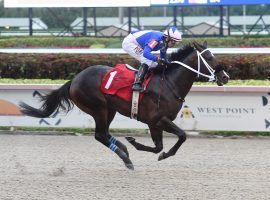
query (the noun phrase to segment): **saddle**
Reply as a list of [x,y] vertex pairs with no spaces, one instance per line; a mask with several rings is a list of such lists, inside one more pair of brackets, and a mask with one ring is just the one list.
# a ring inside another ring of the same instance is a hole
[[[101,83],[101,84],[100,88],[103,93],[111,95],[114,95],[126,101],[131,102],[132,94],[132,86],[134,82],[135,78],[135,74],[137,71],[136,69],[127,64],[118,64],[108,72],[104,77]],[[148,85],[150,81],[152,76],[150,75],[145,79],[143,83],[143,87],[146,88]],[[139,100],[140,101],[141,101],[144,95],[144,93],[140,93]]]

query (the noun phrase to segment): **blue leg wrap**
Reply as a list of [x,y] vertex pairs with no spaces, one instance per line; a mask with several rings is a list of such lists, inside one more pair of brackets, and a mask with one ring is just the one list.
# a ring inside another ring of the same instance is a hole
[[118,148],[116,145],[111,143],[109,147],[114,153]]
[[112,135],[111,138],[109,140],[110,144],[115,144],[117,142],[116,137],[115,139]]

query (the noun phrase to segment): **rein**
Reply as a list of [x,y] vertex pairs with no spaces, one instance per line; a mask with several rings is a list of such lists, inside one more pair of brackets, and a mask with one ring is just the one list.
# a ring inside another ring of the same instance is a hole
[[[170,90],[176,98],[178,100],[182,102],[186,102],[184,101],[186,100],[178,95],[177,94],[173,88],[170,84],[168,80],[166,81],[165,82],[165,83]],[[164,80],[166,80],[165,78]]]
[[[200,52],[196,50],[197,54],[198,62],[198,70],[196,70],[182,62],[178,61],[173,61],[170,63],[174,63],[182,66],[199,75],[198,76],[199,78],[200,74],[202,76],[209,78],[209,81],[213,81],[217,80],[215,78],[215,73],[214,75],[215,70],[211,68],[211,67],[205,60],[202,55],[205,51],[210,51],[210,53],[212,52],[208,49],[206,49],[201,52]],[[200,68],[201,68],[200,64],[200,60],[202,60],[204,64],[210,73],[210,75],[205,74],[200,72]]]
[[[176,98],[178,100],[182,102],[185,102],[185,99],[176,94],[178,93],[176,92],[175,92],[174,88],[171,86],[170,81],[167,80],[165,74],[164,75],[165,69],[163,69],[163,75],[162,73],[161,81],[164,81],[166,85]],[[160,93],[159,95],[158,102],[158,109],[159,107],[160,97]]]
[[[173,61],[170,63],[175,63],[186,68],[195,73],[199,76],[197,77],[201,76],[199,75],[209,78],[209,81],[215,81],[215,70],[210,67],[210,66],[205,60],[202,55],[206,50],[211,51],[208,49],[206,49],[201,52],[200,52],[196,50],[198,61],[198,70],[196,70],[182,62],[178,61]],[[164,74],[162,80],[165,80],[165,83],[166,85],[170,90],[176,98],[176,99],[182,101],[180,102],[185,102],[185,99],[179,96],[172,86],[171,87],[170,81],[166,80]],[[205,74],[200,72],[201,67],[200,62],[200,60],[202,60],[204,64],[210,73],[210,75]]]

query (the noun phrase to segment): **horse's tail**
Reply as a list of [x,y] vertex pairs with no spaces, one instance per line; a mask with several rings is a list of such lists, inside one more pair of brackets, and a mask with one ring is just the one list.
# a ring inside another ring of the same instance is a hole
[[59,108],[68,112],[72,109],[74,105],[70,98],[69,91],[71,83],[71,81],[69,81],[66,83],[58,89],[54,90],[50,93],[46,95],[42,96],[40,96],[41,100],[41,102],[43,102],[42,106],[38,109],[30,106],[23,102],[20,102],[19,106],[21,107],[21,112],[25,115],[26,115],[39,118],[44,118],[48,117],[54,113],[54,112],[59,110]]

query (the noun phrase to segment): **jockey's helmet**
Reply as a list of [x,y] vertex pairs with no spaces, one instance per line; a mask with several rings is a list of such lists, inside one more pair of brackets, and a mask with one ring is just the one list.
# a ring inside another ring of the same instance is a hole
[[182,33],[175,27],[170,27],[170,28],[164,31],[165,38],[166,37],[170,38],[168,39],[171,40],[175,40],[173,41],[178,42],[182,40]]

